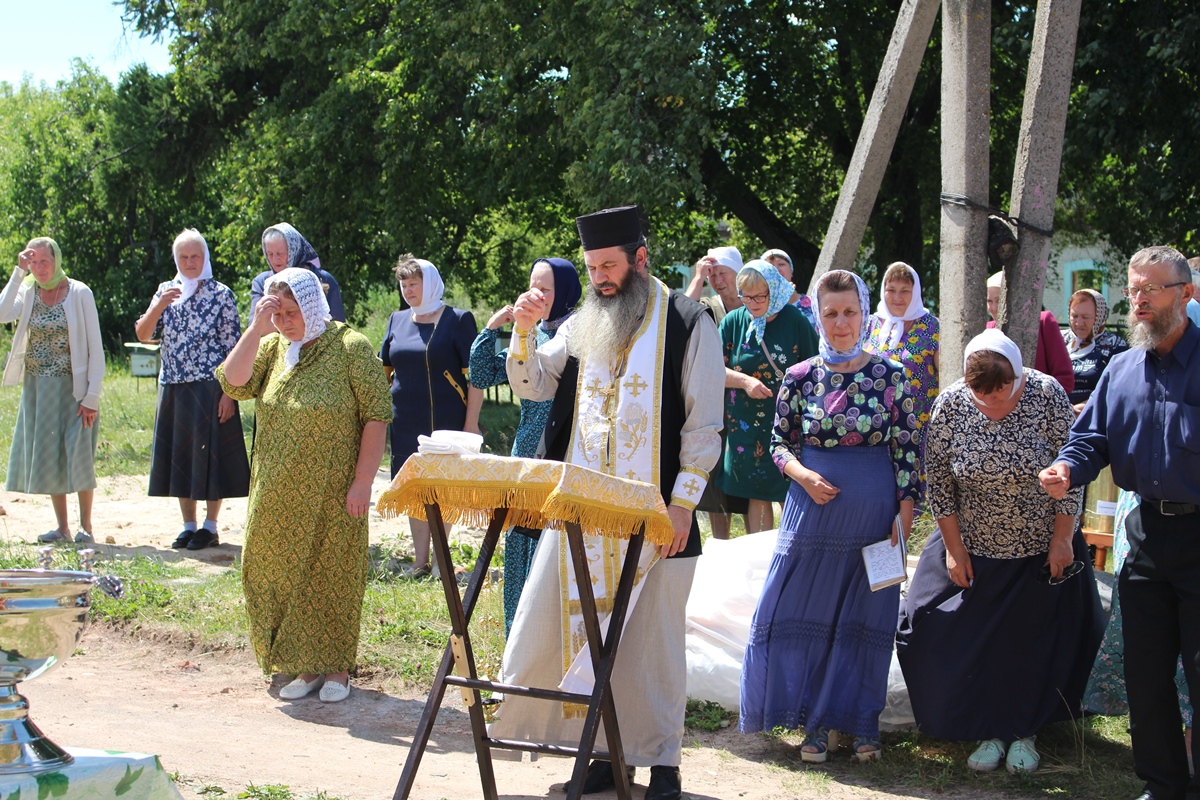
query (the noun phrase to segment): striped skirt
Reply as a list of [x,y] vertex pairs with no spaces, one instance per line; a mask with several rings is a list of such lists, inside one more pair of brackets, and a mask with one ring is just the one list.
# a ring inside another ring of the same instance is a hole
[[5,490],[29,494],[60,495],[95,489],[96,485],[94,464],[100,418],[98,414],[91,428],[85,428],[79,413],[80,403],[73,398],[73,379],[69,376],[36,376],[27,372],[24,376],[21,399],[11,447]]

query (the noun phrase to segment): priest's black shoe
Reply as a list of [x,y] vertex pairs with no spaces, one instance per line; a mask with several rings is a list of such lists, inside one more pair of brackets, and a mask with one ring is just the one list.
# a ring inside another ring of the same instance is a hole
[[681,775],[679,767],[667,766],[652,766],[650,780],[643,800],[681,800],[682,796],[681,783]]
[[179,535],[170,546],[175,549],[186,549],[195,532],[185,529]]
[[187,550],[201,550],[211,546],[216,546],[220,544],[218,535],[215,533],[205,528],[199,528],[192,536],[187,545]]
[[[615,788],[615,781],[613,775],[611,761],[595,759],[589,765],[584,778],[582,794],[593,794],[603,792]],[[627,765],[626,770],[630,783],[634,781],[635,768]],[[564,791],[570,791],[569,781],[564,787]]]

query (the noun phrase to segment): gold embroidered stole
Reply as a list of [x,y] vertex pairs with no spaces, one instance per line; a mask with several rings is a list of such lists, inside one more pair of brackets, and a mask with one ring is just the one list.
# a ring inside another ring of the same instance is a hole
[[[615,365],[585,358],[580,364],[572,436],[565,461],[614,476],[659,485],[662,372],[666,341],[666,319],[670,292],[662,282],[650,276],[651,288],[646,315],[632,342]],[[590,692],[594,678],[574,573],[569,561],[566,534],[562,531],[560,541],[560,582],[562,593],[563,690]],[[592,536],[584,536],[593,591],[603,630],[607,630],[607,618],[611,611],[627,546],[626,540]],[[644,577],[658,556],[648,541],[642,549],[626,619],[630,617],[644,583]],[[582,705],[564,704],[565,717],[582,716],[586,708]],[[573,331],[574,335],[586,335],[586,331]]]

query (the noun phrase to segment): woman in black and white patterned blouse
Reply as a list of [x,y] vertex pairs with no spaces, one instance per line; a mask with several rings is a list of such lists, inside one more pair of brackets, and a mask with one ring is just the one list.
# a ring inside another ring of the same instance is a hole
[[1082,695],[1103,633],[1104,623],[1086,545],[1075,524],[1083,495],[1080,487],[1056,502],[1041,489],[1037,473],[1052,462],[1067,439],[1074,414],[1066,393],[1055,378],[1022,366],[1020,350],[1004,334],[991,328],[968,344],[963,377],[940,394],[926,429],[925,450],[929,506],[938,524],[925,547],[901,612],[896,647],[920,730],[946,740],[982,740],[967,766],[987,772],[1005,762],[1010,772],[1035,770],[1039,760],[1033,739],[1044,724],[1080,716]]

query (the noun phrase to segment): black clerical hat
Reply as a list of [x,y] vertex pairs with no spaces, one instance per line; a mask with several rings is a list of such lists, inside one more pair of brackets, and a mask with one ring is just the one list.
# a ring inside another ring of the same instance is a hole
[[640,209],[636,206],[613,208],[578,217],[576,221],[584,252],[639,242],[643,236],[640,214]]

